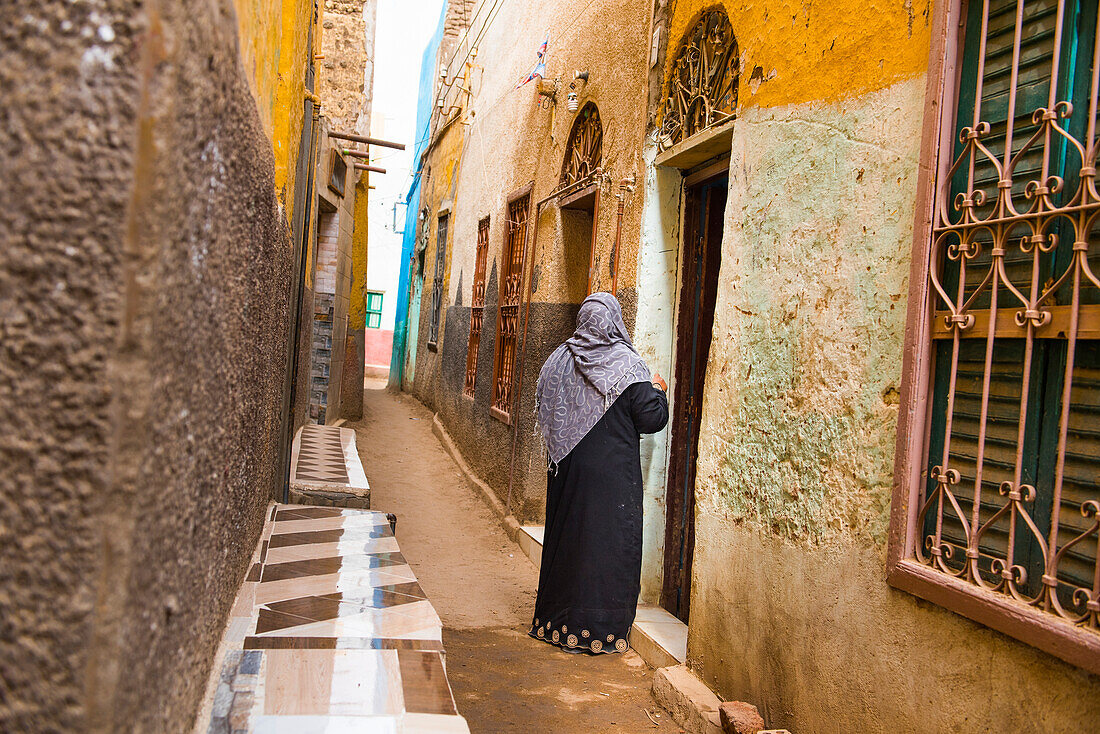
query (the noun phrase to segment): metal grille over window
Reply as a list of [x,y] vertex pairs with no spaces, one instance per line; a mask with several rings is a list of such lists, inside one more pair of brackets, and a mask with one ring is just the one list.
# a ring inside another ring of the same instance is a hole
[[560,184],[562,186],[569,186],[592,176],[600,164],[602,156],[602,126],[597,106],[590,101],[582,108],[573,124],[567,143]]
[[478,353],[483,322],[486,270],[489,235],[489,218],[480,220],[478,227],[476,257],[471,306],[471,319],[464,387],[464,393],[473,398],[475,391]]
[[529,196],[525,195],[509,204],[509,217],[502,264],[503,272],[498,323],[493,393],[491,407],[500,417],[510,420],[512,405],[517,331],[522,294],[523,269],[529,202]]
[[738,45],[726,13],[719,8],[704,13],[685,35],[671,67],[666,96],[662,106],[662,121],[657,140],[660,149],[664,150],[705,129],[732,119],[736,110],[740,65]]
[[971,2],[966,12],[953,138],[942,140],[928,278],[933,301],[930,433],[926,445],[926,484],[914,511],[916,560],[982,594],[1000,595],[1088,631],[1100,633],[1100,568],[1097,563],[1097,538],[1100,531],[1100,265],[1100,195],[1096,189],[1098,65],[1096,2],[1069,0],[988,0]]
[[443,287],[446,251],[448,231],[448,216],[444,215],[438,219],[437,242],[431,306],[431,315],[429,327],[429,336],[428,341],[429,345],[436,345],[438,341],[443,295]]

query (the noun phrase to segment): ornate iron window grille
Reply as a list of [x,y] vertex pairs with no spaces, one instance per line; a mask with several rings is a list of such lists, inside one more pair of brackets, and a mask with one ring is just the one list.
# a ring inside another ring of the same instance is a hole
[[670,69],[667,93],[662,106],[662,120],[657,139],[659,149],[664,150],[705,129],[731,119],[736,111],[740,66],[738,45],[725,11],[720,8],[705,11],[685,35]]
[[907,459],[925,470],[919,475],[899,455],[899,476],[917,483],[909,495],[895,495],[895,505],[907,506],[908,519],[894,515],[890,582],[1100,673],[1100,570],[1096,544],[1100,531],[1100,247],[1100,195],[1096,187],[1098,90],[1100,73],[1096,2],[1081,0],[984,0],[970,3],[963,33],[953,149],[945,135],[935,185],[928,260],[917,304],[928,294],[927,311],[912,310],[932,340],[923,362],[907,375],[909,401],[927,414],[922,440],[919,422],[902,414],[899,446],[911,435]]
[[487,257],[489,238],[489,218],[485,218],[480,221],[478,226],[475,268],[471,304],[471,318],[464,386],[464,394],[473,398],[475,391],[478,353],[483,322]]
[[443,294],[443,287],[447,241],[449,216],[445,214],[438,219],[437,243],[431,300],[431,313],[428,342],[429,346],[436,346],[438,342]]
[[493,391],[491,408],[503,421],[511,421],[517,334],[522,296],[523,268],[530,197],[528,193],[508,204],[508,220],[503,257],[497,333]]
[[602,126],[597,106],[592,102],[587,102],[575,119],[567,143],[559,186],[563,187],[568,186],[591,177],[600,165],[602,157]]

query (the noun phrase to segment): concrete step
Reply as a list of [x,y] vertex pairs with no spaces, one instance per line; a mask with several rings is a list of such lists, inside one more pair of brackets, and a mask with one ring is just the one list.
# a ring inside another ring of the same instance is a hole
[[544,526],[539,526],[527,525],[529,526],[520,526],[519,531],[516,535],[516,541],[527,556],[529,557],[536,567],[541,569],[541,555],[543,543],[544,531]]
[[662,706],[671,713],[674,720],[689,734],[723,734],[719,712],[720,698],[683,665],[659,668],[654,675],[652,690],[654,697]]
[[469,734],[467,722],[458,714],[447,677],[440,619],[403,556],[392,531],[391,517],[384,513],[342,508],[279,504],[271,507],[250,570],[237,594],[193,734],[212,734],[233,731],[276,732],[369,731],[417,734],[432,732]]
[[663,608],[652,604],[639,604],[634,624],[631,631],[630,644],[652,667],[658,668],[682,664],[686,661],[687,625]]
[[[630,637],[630,645],[651,667],[660,668],[682,664],[686,660],[687,626],[672,614],[657,605],[640,603]],[[541,568],[541,558],[544,536],[544,527],[535,525],[520,526],[515,541],[537,567]]]

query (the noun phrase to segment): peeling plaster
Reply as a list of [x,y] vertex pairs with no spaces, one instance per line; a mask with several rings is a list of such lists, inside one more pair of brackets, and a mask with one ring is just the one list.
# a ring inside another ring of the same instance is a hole
[[920,108],[924,80],[917,79],[868,95],[860,105],[812,105],[748,112],[737,124],[723,247],[725,272],[720,287],[701,432],[698,495],[701,511],[720,512],[788,539],[819,543],[846,538],[882,544],[888,519],[897,406],[882,398],[899,381],[912,230],[913,198],[920,133],[915,116],[902,120],[898,110]]

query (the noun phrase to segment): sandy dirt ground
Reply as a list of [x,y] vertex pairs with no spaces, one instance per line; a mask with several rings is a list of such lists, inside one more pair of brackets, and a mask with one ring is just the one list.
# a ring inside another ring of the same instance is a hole
[[538,578],[537,569],[505,533],[497,517],[465,479],[432,432],[432,414],[410,395],[386,391],[382,381],[367,381],[363,420],[349,425],[357,431],[357,444],[372,491],[372,509],[395,513],[398,519],[396,534],[404,554],[442,619],[449,677],[460,713],[466,717],[474,734],[542,733],[680,732],[654,700],[650,692],[653,671],[636,654],[591,656],[565,653],[527,636]]

